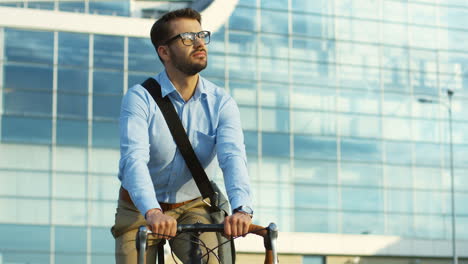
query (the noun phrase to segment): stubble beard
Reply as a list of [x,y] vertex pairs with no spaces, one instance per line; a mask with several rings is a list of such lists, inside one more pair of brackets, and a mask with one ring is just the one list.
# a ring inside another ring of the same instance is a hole
[[177,56],[175,52],[171,54],[171,59],[174,63],[174,67],[181,72],[187,75],[188,76],[192,76],[197,74],[206,68],[208,63],[207,56],[206,54],[205,60],[200,61],[198,62],[194,62],[190,61],[191,57],[187,58],[184,58],[180,56]]

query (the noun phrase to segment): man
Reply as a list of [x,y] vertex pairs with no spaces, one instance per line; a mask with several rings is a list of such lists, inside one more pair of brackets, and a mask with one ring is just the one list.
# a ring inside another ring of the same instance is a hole
[[[199,72],[206,68],[207,64],[210,33],[201,29],[201,15],[193,9],[181,9],[166,14],[156,21],[151,30],[151,40],[166,70],[154,77],[161,86],[162,97],[168,96],[175,108],[182,122],[196,154],[205,169],[216,157],[223,172],[226,188],[233,213],[225,218],[225,236],[241,236],[246,233],[251,222],[252,215],[250,190],[247,171],[245,149],[238,108],[233,100],[226,92],[200,76]],[[135,246],[136,231],[140,225],[148,225],[154,233],[161,234],[156,238],[170,238],[176,235],[176,223],[211,223],[209,201],[203,200],[193,178],[176,146],[165,120],[156,103],[146,89],[139,85],[135,85],[127,92],[122,101],[120,121],[120,141],[121,157],[119,165],[119,178],[122,182],[115,223],[111,231],[116,239],[116,263],[136,263],[137,257]],[[184,264],[190,261],[190,242],[177,239],[170,239],[171,248]],[[215,233],[204,233],[199,237],[210,249],[218,245]],[[156,243],[150,241],[147,256],[147,263],[154,263]],[[211,254],[203,260],[209,263],[217,263],[216,258]]]

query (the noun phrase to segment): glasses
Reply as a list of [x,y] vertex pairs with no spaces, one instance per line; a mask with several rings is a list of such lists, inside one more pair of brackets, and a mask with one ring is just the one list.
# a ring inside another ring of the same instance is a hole
[[187,32],[179,34],[171,38],[165,42],[164,41],[164,45],[168,45],[171,42],[179,38],[181,39],[183,44],[187,46],[193,46],[197,37],[204,45],[209,44],[211,32],[209,31],[201,31],[199,32]]

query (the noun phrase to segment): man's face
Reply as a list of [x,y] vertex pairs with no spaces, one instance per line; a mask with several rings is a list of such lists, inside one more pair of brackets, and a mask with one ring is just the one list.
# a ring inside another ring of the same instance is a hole
[[[189,76],[193,76],[207,67],[208,53],[207,46],[205,45],[203,40],[196,38],[193,45],[189,46],[184,45],[181,39],[177,37],[177,39],[168,44],[169,50],[170,63],[178,70]],[[172,33],[171,37],[186,32],[199,32],[202,30],[200,25],[196,19],[179,18],[171,21],[171,29]]]

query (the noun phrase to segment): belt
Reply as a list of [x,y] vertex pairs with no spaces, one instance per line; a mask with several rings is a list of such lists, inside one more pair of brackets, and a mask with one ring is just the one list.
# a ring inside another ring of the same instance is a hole
[[[197,199],[197,198],[190,200],[179,203],[163,203],[159,202],[160,206],[164,213],[165,212],[171,210],[173,210],[191,202]],[[134,205],[133,201],[132,201],[128,192],[128,191],[121,187],[119,193],[119,199],[127,202],[133,205]]]

